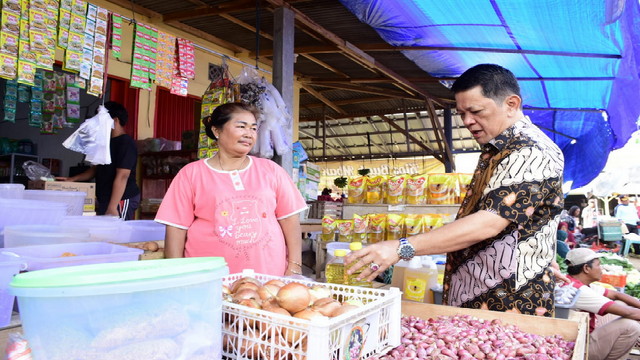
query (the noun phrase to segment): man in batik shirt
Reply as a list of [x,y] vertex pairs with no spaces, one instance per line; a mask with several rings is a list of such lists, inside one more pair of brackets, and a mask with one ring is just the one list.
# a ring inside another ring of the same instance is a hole
[[346,263],[354,263],[349,273],[367,265],[361,276],[371,279],[400,259],[420,255],[447,253],[447,262],[444,281],[443,303],[454,306],[552,316],[554,307],[554,275],[551,265],[555,258],[555,247],[558,218],[563,206],[561,185],[564,160],[560,149],[523,114],[519,85],[515,77],[509,70],[493,64],[482,64],[469,69],[458,78],[452,87],[456,100],[458,113],[466,126],[483,150],[469,190],[454,222],[432,231],[396,241],[387,241],[371,245],[347,256]]

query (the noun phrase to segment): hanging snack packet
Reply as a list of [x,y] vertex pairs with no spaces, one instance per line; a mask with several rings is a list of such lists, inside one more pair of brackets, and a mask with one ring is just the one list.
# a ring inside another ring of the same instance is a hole
[[442,226],[443,226],[443,219],[441,215],[437,214],[424,214],[422,219],[423,225],[423,232],[428,232],[436,229]]
[[400,175],[398,176],[392,176],[388,178],[387,185],[387,194],[386,198],[387,200],[387,204],[405,204],[405,195],[406,181],[409,175]]
[[348,220],[335,220],[336,225],[338,232],[338,241],[343,242],[351,242],[353,238],[354,223],[352,219]]
[[425,190],[427,186],[427,175],[415,175],[407,179],[406,200],[407,204],[418,205],[422,205],[426,204],[426,197]]
[[386,231],[386,235],[385,240],[397,240],[403,237],[404,231],[404,214],[387,214]]
[[383,185],[386,180],[385,176],[375,176],[367,178],[366,197],[366,204],[379,204],[383,203],[384,198]]
[[461,204],[464,200],[466,196],[467,191],[470,189],[471,179],[472,181],[473,174],[463,173],[459,173],[458,176],[459,193],[458,196],[456,203]]
[[330,242],[335,241],[335,234],[336,226],[335,219],[330,216],[326,215],[322,218],[321,228],[322,226],[322,235],[321,237],[323,242]]
[[428,204],[455,204],[455,194],[457,186],[457,174],[451,174],[430,174],[428,178]]
[[353,241],[364,243],[368,242],[367,241],[368,216],[361,216],[355,213],[353,216],[354,230]]
[[385,227],[387,214],[367,214],[368,221],[367,240],[370,244],[379,242],[384,241]]
[[423,216],[420,214],[407,214],[404,219],[404,223],[405,235],[407,237],[417,235],[423,232]]
[[366,177],[359,176],[350,179],[348,185],[348,202],[351,204],[360,204],[364,203],[365,193],[367,182]]

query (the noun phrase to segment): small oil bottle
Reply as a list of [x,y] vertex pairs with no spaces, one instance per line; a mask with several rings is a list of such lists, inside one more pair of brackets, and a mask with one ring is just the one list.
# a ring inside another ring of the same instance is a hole
[[326,282],[336,284],[344,284],[344,273],[345,275],[344,266],[344,258],[347,254],[347,250],[343,249],[338,249],[334,251],[334,257],[326,266],[325,270]]
[[[372,287],[372,281],[363,280],[359,280],[357,279],[360,274],[364,268],[361,268],[352,274],[347,274],[346,270],[349,268],[345,267],[344,278],[344,284],[346,285],[366,287]],[[349,246],[351,251],[356,251],[362,249],[362,242],[351,242]]]

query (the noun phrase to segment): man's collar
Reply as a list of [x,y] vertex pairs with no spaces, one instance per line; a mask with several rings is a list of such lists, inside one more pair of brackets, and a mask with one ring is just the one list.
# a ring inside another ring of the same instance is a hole
[[519,131],[518,130],[523,128],[532,124],[528,116],[524,116],[524,117],[517,121],[511,126],[506,129],[500,134],[488,142],[487,145],[491,145],[499,151],[503,150],[506,145]]

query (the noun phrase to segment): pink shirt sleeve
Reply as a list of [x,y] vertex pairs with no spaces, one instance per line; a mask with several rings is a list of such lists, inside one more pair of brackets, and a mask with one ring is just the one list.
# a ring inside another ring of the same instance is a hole
[[189,164],[179,171],[173,180],[163,199],[155,218],[155,221],[168,225],[177,227],[183,229],[188,229],[194,221],[194,192],[188,179],[198,162]]
[[306,202],[292,180],[283,168],[274,163],[272,167],[273,167],[275,175],[278,177],[278,186],[276,190],[276,199],[277,203],[275,213],[276,218],[279,220],[286,218],[304,211],[307,207]]

